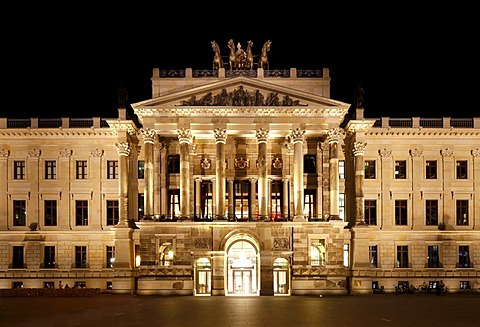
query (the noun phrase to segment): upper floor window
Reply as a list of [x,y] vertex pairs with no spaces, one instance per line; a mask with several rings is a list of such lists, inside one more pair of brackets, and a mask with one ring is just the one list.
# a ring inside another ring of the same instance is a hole
[[395,200],[395,225],[407,225],[407,217],[408,219],[407,212],[407,200]]
[[107,179],[118,179],[118,161],[116,160],[108,160],[107,163]]
[[399,160],[395,161],[395,179],[406,179],[406,161],[404,160]]
[[368,225],[376,225],[377,223],[376,216],[377,210],[376,206],[377,202],[375,199],[371,200],[364,200],[365,206],[364,208],[365,212],[364,214],[365,222]]
[[117,200],[107,200],[106,203],[107,209],[106,207],[107,213],[106,211],[107,221],[107,225],[109,226],[118,224],[119,220],[119,201]]
[[44,203],[44,222],[45,226],[56,226],[57,224],[57,201],[55,200],[45,200]]
[[137,174],[138,179],[144,179],[145,177],[145,162],[143,160],[139,160],[138,163],[138,176]]
[[26,226],[26,201],[24,200],[14,200],[13,203],[13,226]]
[[438,225],[438,200],[426,200],[425,203],[425,208],[426,210],[425,215],[426,219],[425,221],[426,225]]
[[25,179],[25,161],[21,160],[17,161],[16,159],[14,162],[14,171],[13,178],[17,180],[20,179]]
[[467,161],[465,160],[459,160],[457,161],[456,162],[456,178],[459,179],[467,179]]
[[49,160],[45,161],[45,179],[56,179],[56,161],[52,160]]
[[435,160],[427,160],[426,163],[426,179],[437,179],[437,161]]
[[87,179],[87,161],[85,160],[78,160],[80,161],[76,161],[76,179]]
[[456,221],[457,225],[468,225],[469,223],[469,215],[468,204],[468,200],[457,200],[456,203]]
[[316,156],[314,155],[304,155],[304,174],[315,174],[317,173]]
[[88,224],[88,201],[86,200],[76,200],[75,205],[75,218],[76,226],[87,226]]
[[176,173],[180,173],[180,156],[178,155],[168,155],[167,162],[168,172],[169,174]]
[[376,171],[375,164],[375,160],[365,160],[365,179],[374,179],[376,178],[376,174],[375,169]]

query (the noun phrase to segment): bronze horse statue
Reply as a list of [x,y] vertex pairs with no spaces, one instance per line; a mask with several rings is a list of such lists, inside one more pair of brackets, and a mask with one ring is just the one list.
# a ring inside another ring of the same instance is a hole
[[266,41],[262,49],[260,57],[258,64],[258,67],[261,68],[269,69],[269,63],[268,59],[267,52],[270,51],[271,41],[269,40],[267,41]]
[[245,68],[249,68],[251,71],[253,68],[253,56],[252,51],[253,43],[250,39],[247,43],[246,56],[246,61]]
[[214,70],[218,70],[220,68],[224,68],[224,63],[222,58],[220,54],[220,49],[218,45],[214,39],[213,41],[211,41],[212,48],[214,52],[213,64],[213,68]]
[[230,39],[227,44],[229,49],[230,49],[229,60],[229,67],[230,71],[237,67],[237,57],[235,51],[235,45],[233,39]]

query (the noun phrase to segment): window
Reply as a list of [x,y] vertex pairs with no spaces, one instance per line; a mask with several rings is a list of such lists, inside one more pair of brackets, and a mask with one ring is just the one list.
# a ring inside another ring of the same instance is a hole
[[139,160],[138,163],[138,179],[144,179],[145,177],[145,162],[143,160]]
[[305,189],[304,192],[304,216],[309,220],[313,218],[316,218],[316,190],[314,189]]
[[465,226],[469,224],[468,205],[468,200],[457,200],[456,203],[456,221],[458,226],[465,225]]
[[26,226],[26,201],[24,200],[14,200],[13,203],[13,226]]
[[402,225],[406,226],[407,224],[407,200],[395,200],[395,225]]
[[87,179],[87,162],[86,160],[82,160],[80,161],[76,161],[76,179]]
[[343,261],[344,267],[349,267],[349,244],[344,244],[343,249]]
[[345,161],[343,160],[339,160],[338,164],[339,168],[339,179],[345,179]]
[[55,246],[44,246],[44,255],[43,268],[54,268],[56,267],[55,252]]
[[438,200],[426,200],[425,204],[426,208],[426,225],[438,225]]
[[108,268],[112,268],[114,267],[115,257],[115,247],[113,246],[106,246],[106,267]]
[[373,246],[369,246],[369,256],[370,266],[374,268],[378,268],[378,246],[376,245],[371,245]]
[[56,161],[47,160],[46,162],[45,160],[45,179],[56,179]]
[[396,268],[408,268],[408,246],[406,245],[400,245],[402,246],[397,246],[397,253]]
[[377,210],[376,206],[377,202],[374,198],[373,200],[366,200],[364,201],[365,205],[364,211],[365,210],[364,216],[365,222],[368,225],[377,225],[376,215],[377,211]]
[[435,160],[427,160],[426,163],[426,179],[436,179],[437,177],[437,161]]
[[439,256],[439,249],[438,245],[429,245],[427,249],[428,254],[427,255],[427,267],[430,268],[438,268],[440,267]]
[[17,269],[19,269],[26,268],[24,264],[24,246],[13,246],[12,266],[12,268]]
[[[248,207],[250,184],[248,181],[243,181],[234,181],[234,188],[235,214],[238,219],[249,219],[249,209]],[[213,217],[213,184],[211,180],[201,181],[200,190],[200,217],[203,219],[208,219]]]
[[44,225],[47,226],[56,226],[57,224],[57,201],[55,200],[45,200],[44,203]]
[[456,178],[459,179],[467,179],[467,161],[465,160],[460,160],[456,162]]
[[406,161],[404,160],[399,160],[395,161],[395,179],[406,179]]
[[176,217],[180,215],[180,190],[178,189],[171,189],[169,190],[168,191],[168,197],[169,201],[168,206],[168,215],[171,217]]
[[178,155],[168,155],[167,160],[168,173],[170,174],[175,173],[180,173],[180,156]]
[[85,246],[75,246],[75,268],[87,268],[87,247]]
[[315,174],[317,173],[316,162],[316,156],[314,155],[304,155],[304,173],[307,174]]
[[469,246],[461,245],[463,246],[459,246],[458,268],[468,268],[470,267],[469,252]]
[[118,161],[116,160],[108,160],[107,163],[107,179],[118,179]]
[[25,161],[21,160],[23,161],[14,161],[14,172],[13,177],[15,180],[24,179],[25,179]]
[[144,194],[142,193],[138,193],[138,220],[140,220],[144,218]]
[[339,218],[343,221],[345,221],[345,193],[339,193]]
[[316,240],[312,240],[310,246],[310,262],[311,266],[316,266],[325,267],[326,263],[325,257],[326,253],[325,244],[325,240],[323,239],[318,239]]
[[374,179],[376,178],[376,174],[375,169],[376,171],[375,164],[375,160],[366,160],[365,163],[365,179]]
[[76,226],[87,226],[88,224],[88,201],[86,200],[76,200],[75,207],[75,218]]
[[270,199],[271,215],[271,220],[273,221],[278,220],[282,218],[282,201],[283,195],[282,197],[283,192],[282,191],[283,185],[282,181],[277,180],[273,180],[271,183],[270,191],[271,195]]
[[159,261],[160,265],[165,266],[169,266],[173,264],[174,255],[174,251],[173,247],[172,242],[162,242],[160,247],[159,250]]
[[118,224],[119,220],[119,201],[117,200],[107,200],[106,203],[106,207],[107,226],[115,225]]

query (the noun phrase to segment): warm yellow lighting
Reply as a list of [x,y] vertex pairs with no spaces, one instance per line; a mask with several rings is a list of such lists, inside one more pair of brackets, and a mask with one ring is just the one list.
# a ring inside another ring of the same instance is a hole
[[139,267],[141,263],[141,256],[139,255],[137,255],[135,259],[136,268],[137,267]]
[[175,253],[171,250],[169,251],[168,252],[168,258],[169,260],[173,260],[174,254]]

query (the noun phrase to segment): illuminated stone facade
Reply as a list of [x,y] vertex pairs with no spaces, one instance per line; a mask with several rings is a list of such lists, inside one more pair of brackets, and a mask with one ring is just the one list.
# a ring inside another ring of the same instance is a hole
[[347,115],[350,105],[330,98],[330,70],[228,70],[195,71],[189,68],[179,71],[152,70],[152,99],[131,104],[137,119],[128,118],[126,108],[118,108],[118,118],[68,119],[20,119],[0,118],[0,288],[24,287],[29,288],[58,287],[59,282],[84,285],[118,294],[225,296],[349,294],[372,293],[372,284],[393,293],[400,282],[415,285],[443,280],[453,293],[466,285],[475,287],[480,279],[480,118],[406,119],[364,118],[364,107],[354,108],[353,118]]

